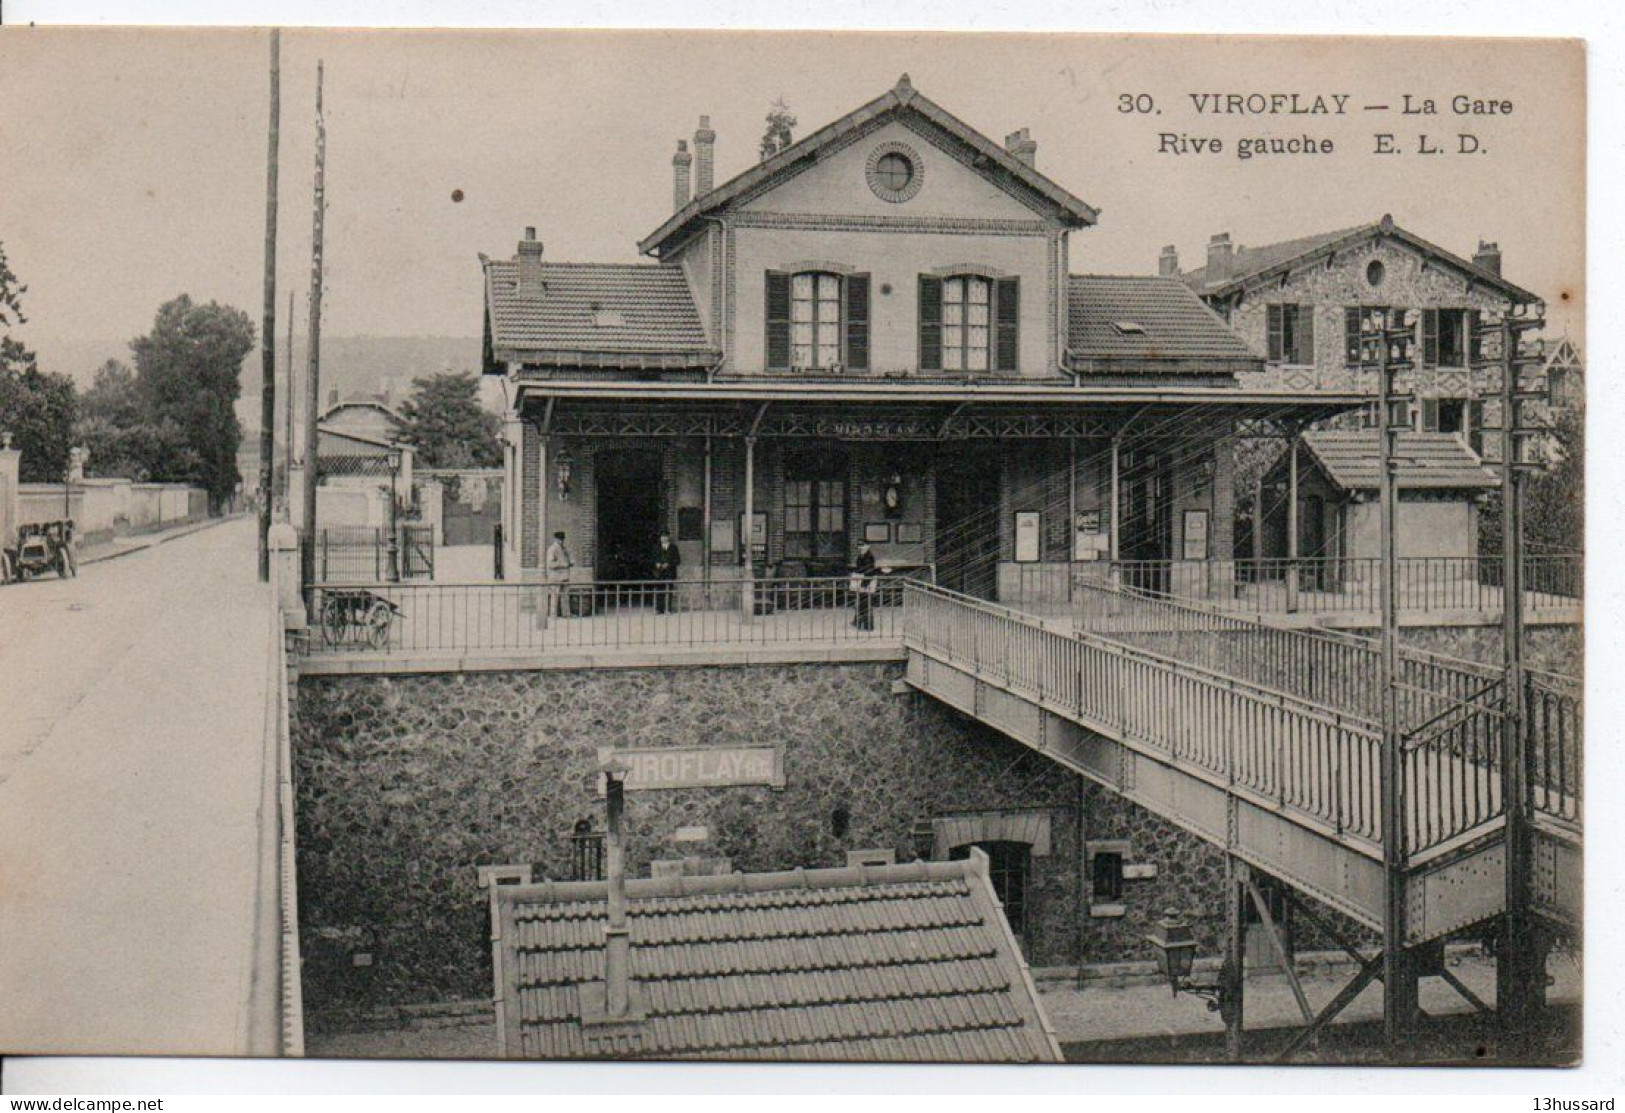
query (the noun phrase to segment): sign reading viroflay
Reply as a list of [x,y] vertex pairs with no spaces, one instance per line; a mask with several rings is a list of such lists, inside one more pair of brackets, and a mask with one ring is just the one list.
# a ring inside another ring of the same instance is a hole
[[[631,748],[599,750],[600,765],[620,765],[624,770],[624,789],[628,791],[756,785],[784,788],[783,750],[774,746],[761,746]],[[602,779],[598,791],[603,792]]]

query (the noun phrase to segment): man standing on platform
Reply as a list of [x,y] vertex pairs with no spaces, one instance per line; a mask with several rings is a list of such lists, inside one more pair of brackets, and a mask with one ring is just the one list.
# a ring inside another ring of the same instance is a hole
[[654,564],[656,614],[672,613],[674,609],[674,594],[672,586],[676,581],[681,560],[680,552],[668,533],[661,533]]
[[573,562],[565,543],[565,532],[556,531],[545,555],[544,567],[547,586],[546,612],[549,619],[565,617],[565,587],[568,583]]

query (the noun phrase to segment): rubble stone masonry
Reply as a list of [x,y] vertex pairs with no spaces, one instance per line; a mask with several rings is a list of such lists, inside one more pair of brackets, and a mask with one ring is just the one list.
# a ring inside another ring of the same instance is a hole
[[[902,861],[914,857],[916,821],[934,819],[941,840],[980,830],[986,838],[1025,834],[1034,844],[1028,895],[1028,958],[1040,966],[1151,957],[1143,938],[1155,916],[1173,906],[1193,914],[1206,953],[1213,953],[1222,927],[1222,857],[1217,851],[1017,743],[922,696],[892,690],[902,671],[899,664],[810,665],[302,678],[295,731],[301,916],[306,954],[305,993],[314,1024],[337,1023],[373,1008],[490,996],[489,910],[475,875],[479,865],[532,863],[537,879],[573,877],[571,829],[582,818],[603,826],[596,771],[598,747],[770,744],[783,746],[786,786],[686,789],[629,795],[629,875],[647,876],[650,861],[694,855],[726,858],[734,869],[751,871],[843,865],[849,850],[890,847]],[[1124,881],[1120,901],[1102,903],[1092,896],[1086,853],[1107,845],[1145,877]],[[679,828],[703,828],[704,842],[675,841]]]

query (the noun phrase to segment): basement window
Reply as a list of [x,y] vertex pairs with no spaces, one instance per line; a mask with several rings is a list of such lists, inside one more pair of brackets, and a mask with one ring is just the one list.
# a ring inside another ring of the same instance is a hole
[[1091,855],[1092,896],[1096,902],[1116,902],[1121,900],[1123,889],[1123,854],[1114,852],[1097,852]]

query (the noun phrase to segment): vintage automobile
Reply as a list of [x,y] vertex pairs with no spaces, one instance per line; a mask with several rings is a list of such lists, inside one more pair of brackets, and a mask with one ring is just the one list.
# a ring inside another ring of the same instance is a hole
[[69,520],[55,522],[25,524],[19,528],[16,548],[5,550],[0,566],[5,581],[22,580],[54,571],[63,579],[76,575],[76,566],[72,550],[73,523]]

